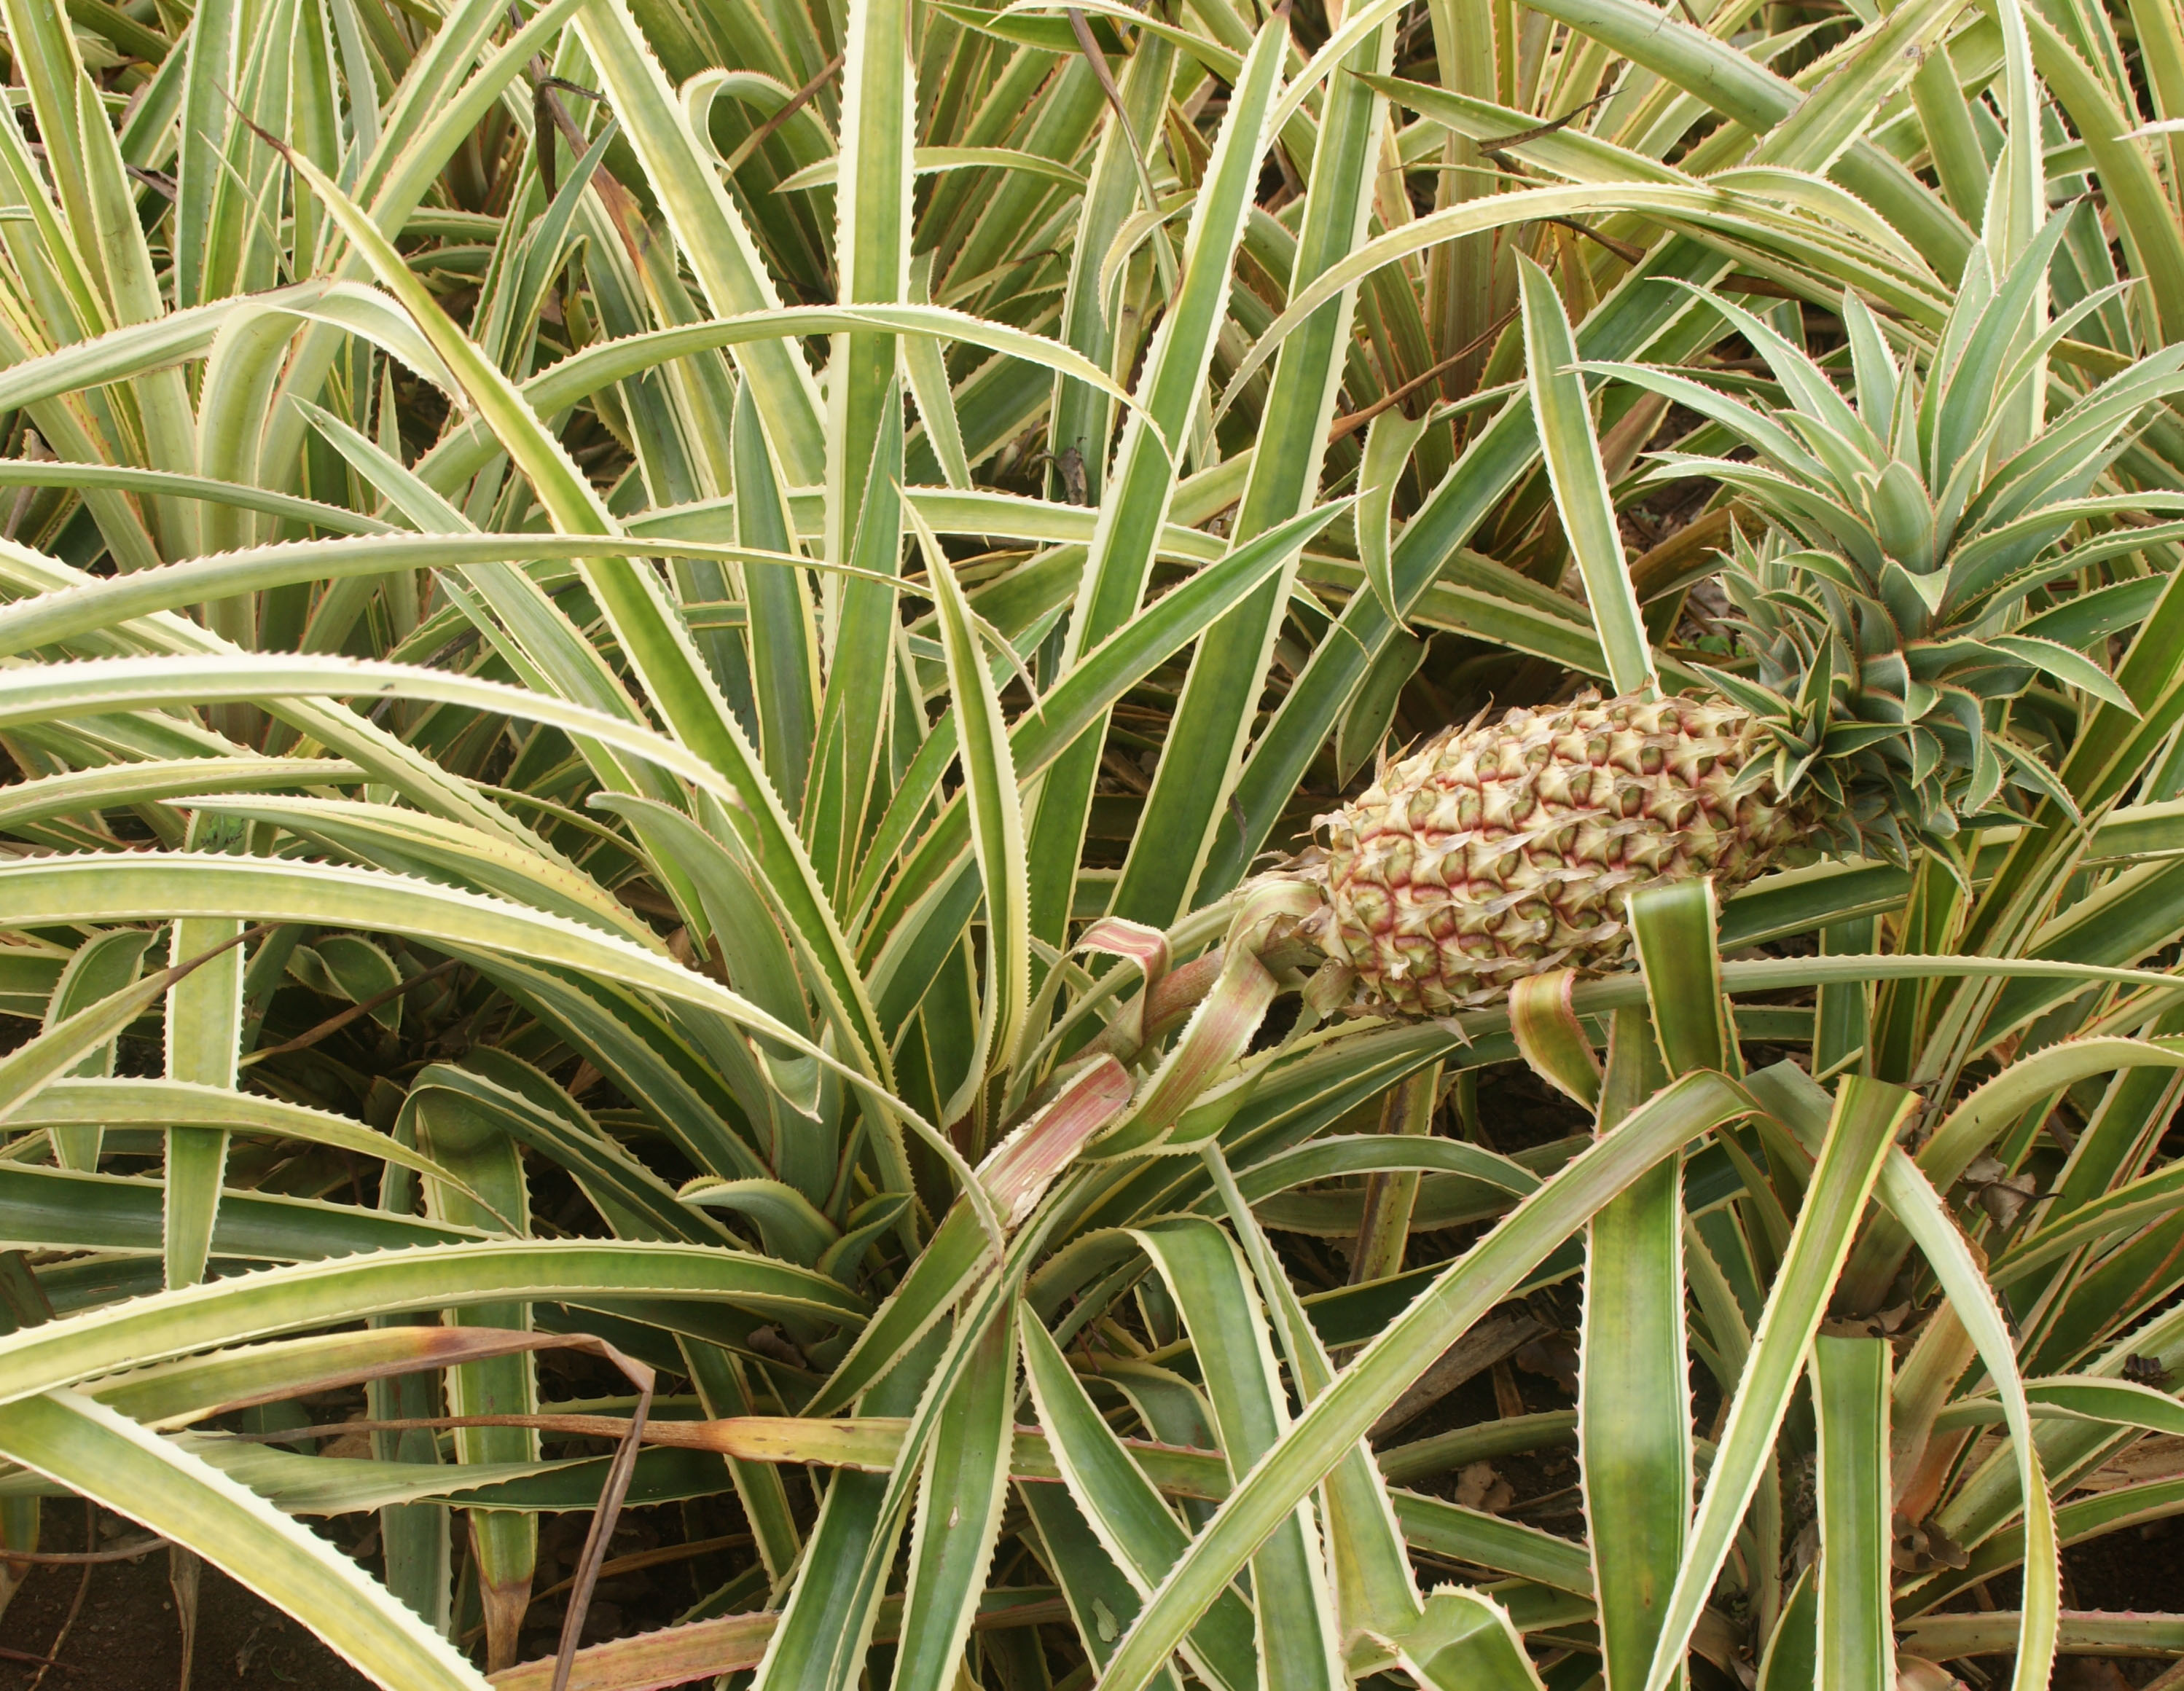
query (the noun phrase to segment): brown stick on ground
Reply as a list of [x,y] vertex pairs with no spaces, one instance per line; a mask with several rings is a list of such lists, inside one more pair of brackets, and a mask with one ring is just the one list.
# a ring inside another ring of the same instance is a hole
[[1509,1356],[1524,1344],[1552,1330],[1547,1324],[1529,1312],[1515,1311],[1492,1316],[1462,1336],[1443,1354],[1370,1429],[1368,1440],[1377,1444],[1468,1380]]

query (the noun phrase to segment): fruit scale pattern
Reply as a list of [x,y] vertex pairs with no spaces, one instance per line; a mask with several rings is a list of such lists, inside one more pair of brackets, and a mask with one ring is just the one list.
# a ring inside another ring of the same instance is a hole
[[1586,696],[1558,709],[1511,710],[1497,725],[1452,727],[1380,771],[1368,792],[1318,821],[1329,843],[1309,873],[1323,888],[1324,905],[1303,924],[1303,935],[1357,971],[1361,998],[1375,1006],[1429,1016],[1498,1002],[1515,980],[1557,966],[1610,967],[1629,947],[1624,903],[1633,891],[1655,882],[1711,874],[1724,893],[1747,883],[1811,832],[1810,800],[1782,800],[1774,790],[1772,740],[1748,709],[1714,698]]

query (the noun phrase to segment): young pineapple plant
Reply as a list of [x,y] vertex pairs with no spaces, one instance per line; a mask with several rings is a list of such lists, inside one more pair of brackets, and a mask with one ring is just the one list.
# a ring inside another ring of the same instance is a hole
[[2023,796],[2066,797],[2011,705],[2044,678],[2128,704],[2108,674],[2078,648],[2104,628],[2084,604],[2041,605],[2048,587],[2115,549],[2059,545],[2081,520],[2110,516],[2118,503],[2086,498],[2147,404],[2178,387],[2179,349],[2156,352],[2050,420],[2042,416],[2047,353],[2105,294],[2048,320],[2046,274],[2070,223],[2058,217],[1999,279],[1978,246],[1935,347],[1901,363],[1875,314],[1847,291],[1841,305],[1856,395],[1847,399],[1823,366],[1759,315],[1715,295],[1708,301],[1769,365],[1784,403],[1762,409],[1683,374],[1623,362],[1594,366],[1693,409],[1752,453],[1752,459],[1663,453],[1652,479],[1715,478],[1764,523],[1757,541],[1737,537],[1720,572],[1738,652],[1724,668],[1694,663],[1662,687],[1648,672],[1633,690],[1451,728],[1381,770],[1365,793],[1323,820],[1329,842],[1301,870],[1325,894],[1304,930],[1356,976],[1366,1002],[1427,1015],[1493,1003],[1516,982],[1557,966],[1612,966],[1628,950],[1627,898],[1644,886],[1708,876],[1725,894],[1813,848],[1904,861],[1921,844],[1951,858],[1967,823],[2019,820]]

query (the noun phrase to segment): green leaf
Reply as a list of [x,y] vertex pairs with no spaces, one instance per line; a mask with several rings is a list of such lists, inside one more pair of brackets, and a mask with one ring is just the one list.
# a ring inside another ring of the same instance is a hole
[[245,1339],[353,1321],[369,1315],[498,1301],[654,1300],[655,1310],[679,1299],[744,1308],[768,1317],[789,1316],[855,1327],[865,1321],[868,1305],[830,1278],[751,1254],[712,1247],[631,1241],[499,1239],[381,1252],[297,1265],[157,1293],[0,1337],[0,1400],[12,1402],[94,1377]]
[[1718,1447],[1674,1586],[1663,1601],[1658,1641],[1646,1681],[1646,1691],[1662,1691],[1679,1675],[1691,1635],[1759,1481],[1761,1467],[1771,1450],[1828,1299],[1849,1252],[1854,1231],[1897,1134],[1918,1101],[1914,1094],[1885,1083],[1848,1076],[1839,1081],[1820,1155],[1717,1443]]
[[1647,1003],[1661,1054],[1671,1075],[1711,1068],[1733,1074],[1741,1072],[1724,1016],[1713,885],[1709,877],[1641,889],[1630,898],[1630,920],[1646,987]]
[[[1588,1235],[1579,1412],[1579,1445],[1595,1585],[1599,1601],[1603,1671],[1611,1686],[1641,1684],[1657,1647],[1687,1534],[1693,1461],[1684,1312],[1682,1171],[1673,1156],[1649,1171],[1593,1217]],[[1621,1010],[1613,1017],[1607,1071],[1599,1095],[1598,1132],[1612,1138],[1633,1111],[1666,1080],[1650,1028],[1639,1011]]]
[[1387,1638],[1402,1665],[1422,1686],[1435,1691],[1464,1691],[1464,1688],[1485,1687],[1494,1691],[1536,1691],[1542,1683],[1506,1609],[1492,1597],[1477,1591],[1451,1588],[1435,1591],[1426,1599],[1421,1620],[1403,1633]]
[[[456,1170],[482,1202],[426,1178],[422,1191],[427,1216],[465,1226],[499,1225],[517,1238],[530,1235],[530,1197],[518,1144],[493,1110],[479,1107],[462,1093],[440,1087],[413,1091],[403,1113],[419,1147]],[[491,1668],[506,1667],[514,1662],[536,1567],[538,1541],[536,1517],[500,1510],[474,1512],[470,1524]],[[448,1412],[460,1417],[536,1414],[538,1405],[535,1356],[520,1351],[452,1366],[444,1375]],[[538,1433],[522,1427],[473,1427],[455,1429],[455,1459],[461,1466],[536,1463],[542,1454]],[[443,1313],[444,1324],[520,1332],[531,1325],[531,1310],[521,1301],[471,1304]]]
[[1890,1350],[1886,1338],[1833,1337],[1824,1332],[1814,1340],[1814,1399],[1819,1432],[1816,1490],[1821,1535],[1816,1627],[1819,1684],[1892,1691],[1897,1682],[1891,1600],[1892,1497],[1888,1458]]
[[[171,928],[171,962],[178,971],[187,962],[203,957],[205,966],[175,975],[164,1015],[167,1078],[233,1090],[237,1086],[242,1008],[242,926],[239,919],[198,916],[177,919]],[[164,1256],[169,1286],[192,1283],[204,1275],[225,1179],[228,1138],[225,1130],[177,1126],[169,1128],[166,1148]],[[192,817],[187,843],[214,853],[232,853],[247,844],[248,827],[208,812]]]
[[[876,1617],[880,1583],[867,1574],[871,1566],[892,1564],[910,1490],[892,1474],[840,1472],[835,1475],[806,1540],[802,1575],[796,1580],[758,1671],[755,1687],[812,1691],[855,1683]],[[916,1408],[928,1382],[942,1334],[930,1331],[865,1394],[859,1416],[900,1416]]]
[[2006,1288],[2076,1249],[2099,1243],[2172,1214],[2184,1187],[2184,1166],[2167,1165],[2153,1173],[2126,1183],[2024,1232],[1992,1265],[1989,1277],[1997,1289]]
[[[1039,1557],[1061,1588],[1078,1640],[1092,1661],[1101,1664],[1112,1655],[1123,1633],[1139,1612],[1141,1599],[1093,1534],[1066,1489],[1057,1486],[1033,1486],[1020,1491],[1033,1529]],[[1179,1682],[1173,1669],[1164,1665],[1156,1669],[1150,1683],[1162,1691],[1174,1691]]]
[[857,685],[829,685],[822,703],[813,765],[800,826],[815,862],[837,905],[845,902],[873,822],[885,809],[884,771],[900,754],[893,748],[901,618],[897,609],[902,545],[903,422],[900,388],[891,384],[872,432],[871,460],[854,480],[863,501],[854,519],[836,516],[830,495],[827,531],[850,550],[834,553],[875,577],[844,582],[833,604],[829,671],[837,681],[855,675]]
[[1818,1599],[1814,1568],[1809,1566],[1800,1574],[1766,1645],[1758,1666],[1759,1691],[1802,1691],[1815,1683],[1817,1641],[1815,1630]]
[[[1287,30],[1275,19],[1261,29],[1234,90],[1190,219],[1179,283],[1147,350],[1137,390],[1138,405],[1124,423],[1061,657],[1066,670],[1132,622],[1143,601],[1162,526],[1166,520],[1228,300],[1235,250],[1242,241],[1267,138],[1266,124],[1279,78]],[[1061,755],[1042,786],[1031,840],[1033,930],[1050,944],[1060,942],[1073,897],[1075,876],[1100,751],[1099,737],[1088,731]]]
[[267,759],[241,756],[231,758],[199,757],[117,764],[14,783],[0,792],[0,828],[63,815],[92,813],[115,807],[181,797],[292,786],[344,785],[361,780],[364,771],[354,764],[332,758]]
[[[1184,1320],[1212,1408],[1216,1432],[1233,1478],[1248,1473],[1286,1431],[1288,1419],[1267,1323],[1240,1253],[1225,1232],[1211,1221],[1194,1218],[1161,1222],[1136,1236],[1161,1274]],[[1340,1677],[1339,1632],[1315,1510],[1301,1506],[1258,1549],[1251,1563],[1262,1684],[1272,1688],[1324,1686]]]
[[1928,1177],[1947,1188],[2017,1117],[2048,1096],[2098,1076],[2134,1067],[2184,1068],[2184,1038],[2170,1036],[2149,1041],[2098,1036],[2057,1042],[2005,1066],[1951,1108],[1919,1149],[1917,1160]]
[[[1339,508],[1323,506],[1247,543],[1132,619],[1078,663],[1011,731],[1011,751],[1019,780],[1030,780],[1059,758],[1128,688],[1284,565],[1297,547],[1325,526]],[[925,989],[930,976],[898,978],[895,971],[917,933],[903,918],[911,900],[944,881],[944,871],[963,876],[969,871],[967,813],[961,803],[951,801],[898,870],[889,897],[873,910],[865,926],[878,954],[871,969],[876,993],[891,1018],[905,1015]],[[907,840],[930,791],[905,787],[881,827],[881,844]],[[927,746],[947,749],[944,727],[928,738]],[[1039,848],[1034,834],[1031,848],[1035,863]],[[941,767],[932,767],[931,778],[936,785]]]
[[474,1199],[453,1171],[385,1133],[331,1112],[257,1094],[171,1079],[95,1077],[57,1079],[9,1114],[7,1125],[14,1129],[45,1127],[60,1142],[63,1135],[97,1127],[167,1127],[186,1126],[337,1146],[344,1150],[404,1166],[447,1182]]
[[[677,101],[653,52],[621,0],[604,0],[577,11],[575,25],[682,250],[715,313],[722,316],[776,309],[780,299],[749,233],[684,108]],[[826,455],[822,405],[816,381],[794,346],[780,343],[755,347],[743,362],[772,444],[791,482],[805,486],[822,480]]]
[[[1804,101],[1803,91],[1726,41],[1640,0],[1549,0],[1545,14],[1682,88],[1758,136],[1777,130]],[[1871,109],[1850,98],[1797,126],[1798,149],[1774,151],[1771,162],[1797,169],[1830,170],[1910,240],[1938,274],[1956,275],[1973,242],[1970,231],[1911,173],[1867,140],[1852,138]]]
[[1572,1008],[1575,971],[1557,970],[1521,978],[1512,985],[1508,1010],[1511,1029],[1526,1060],[1540,1077],[1585,1108],[1595,1110],[1599,1105],[1602,1077],[1591,1041]]
[[487,1681],[410,1610],[332,1544],[287,1518],[254,1494],[113,1410],[72,1391],[14,1395],[0,1413],[0,1453],[141,1522],[176,1544],[185,1545],[312,1630],[359,1669],[380,1682],[429,1691],[484,1691]]
[[[342,193],[305,161],[292,161],[371,263],[382,281],[410,310],[512,457],[526,472],[558,530],[613,535],[617,526],[591,487],[508,379],[451,325],[395,252]],[[763,806],[778,818],[778,803],[756,771],[753,753],[655,575],[622,559],[580,565],[623,649],[677,737],[713,766],[753,790],[754,811]],[[887,1048],[869,1026],[858,1027],[860,1057],[870,1062],[884,1085],[888,1069]],[[837,985],[851,1004],[861,998],[853,980],[837,976]],[[609,22],[627,20],[617,2],[597,14]],[[600,39],[617,42],[616,51],[633,51],[603,24]]]
[[[1289,596],[1286,583],[1270,581],[1216,625],[1200,642],[1167,729],[1159,766],[1111,906],[1114,914],[1165,926],[1198,901],[1197,884],[1219,836],[1266,682]],[[1301,326],[1276,363],[1230,534],[1241,542],[1309,508],[1321,481],[1330,421],[1352,337],[1357,291],[1346,288]],[[1287,287],[1291,292],[1354,249],[1365,238],[1385,120],[1385,106],[1362,81],[1347,75],[1335,78],[1323,101]],[[1386,25],[1362,35],[1345,70],[1366,73],[1388,68],[1396,31]],[[1288,127],[1279,114],[1298,91],[1286,91],[1268,127],[1278,136]],[[1135,75],[1141,47],[1125,78]]]
[[[1189,1535],[1122,1442],[1115,1437],[1034,1310],[1024,1305],[1019,1310],[1027,1380],[1042,1428],[1064,1482],[1091,1531],[1141,1599],[1165,1574],[1189,1544]],[[1257,1683],[1254,1621],[1251,1610],[1233,1590],[1222,1593],[1195,1625],[1183,1648],[1195,1671],[1229,1691],[1245,1691]]]
[[921,548],[943,638],[972,836],[985,901],[986,965],[984,1000],[972,1061],[944,1115],[957,1119],[988,1074],[1010,1071],[1029,1014],[1032,965],[1027,837],[1008,731],[991,673],[983,657],[972,613],[951,565],[930,527],[914,509],[906,508]]
[[153,977],[121,987],[56,1022],[0,1059],[0,1122],[8,1121],[64,1076],[75,1072],[165,994],[181,971],[170,968]]
[[[92,1250],[161,1256],[166,1228],[166,1184],[159,1178],[76,1172],[12,1161],[0,1163],[0,1215],[5,1215],[3,1237],[34,1242],[40,1249]],[[350,1204],[254,1193],[231,1188],[222,1193],[209,1236],[214,1255],[243,1261],[314,1261],[358,1251],[449,1242],[471,1237],[471,1231]]]
[[2059,1640],[2060,1572],[2053,1510],[2006,1317],[1961,1232],[1927,1178],[1908,1155],[1893,1148],[1880,1171],[1880,1194],[1884,1204],[1919,1245],[1997,1387],[2005,1408],[2025,1521],[2025,1599],[2017,1631],[2015,1687],[2023,1691],[2048,1684]]
[[[841,37],[844,64],[838,159],[845,186],[837,190],[833,265],[838,298],[844,304],[899,304],[909,298],[916,91],[907,0],[848,0]],[[897,475],[901,422],[900,373],[894,336],[852,331],[833,341],[826,389],[827,558],[872,562],[879,537],[861,536],[856,530],[875,520],[887,525],[890,553],[900,542],[889,502],[873,500],[866,478]],[[880,442],[891,431],[897,444],[884,453]],[[867,674],[857,691],[871,692],[873,677]]]
[[1446,1271],[1364,1349],[1246,1477],[1155,1593],[1106,1668],[1110,1691],[1138,1691],[1150,1681],[1197,1615],[1295,1508],[1430,1363],[1596,1212],[1644,1172],[1690,1139],[1742,1114],[1751,1106],[1717,1075],[1687,1076],[1647,1102],[1618,1131],[1580,1155]]
[[1519,255],[1521,298],[1529,381],[1546,464],[1566,538],[1578,563],[1617,693],[1630,694],[1658,690],[1658,676],[1621,543],[1613,502],[1607,484],[1573,337],[1551,280],[1535,263]]
[[764,1179],[724,1181],[704,1177],[685,1184],[677,1194],[684,1204],[731,1210],[749,1216],[759,1229],[768,1254],[813,1267],[824,1252],[839,1238],[839,1232],[800,1192],[779,1182]]
[[[47,1030],[136,982],[144,955],[157,936],[142,929],[117,929],[92,933],[70,956],[47,1004],[43,1021]],[[55,1159],[62,1167],[81,1170],[97,1169],[104,1121],[95,1115],[53,1127]],[[114,1065],[115,1046],[110,1040],[77,1065],[77,1076],[111,1075]],[[5,1110],[5,1119],[19,1126],[31,1125],[25,1120],[25,1110],[35,1107],[41,1095],[36,1094]],[[47,1082],[46,1093],[62,1082]]]
[[2134,703],[2098,665],[2080,653],[2053,641],[2025,635],[1999,634],[1987,637],[1985,643],[2020,659],[2068,686],[2078,687],[2135,716],[2138,714]]
[[[951,170],[996,168],[1028,172],[1080,189],[1084,186],[1084,175],[1067,165],[1025,151],[1003,147],[921,146],[913,150],[915,174],[923,175]],[[777,193],[835,184],[839,179],[840,160],[836,157],[801,169],[776,185]]]
[[[820,685],[819,642],[809,587],[802,576],[791,569],[747,570],[744,585],[761,754],[768,780],[787,814],[800,812],[816,726]],[[738,544],[788,555],[796,550],[796,527],[750,383],[738,386],[729,443],[735,496],[734,537]]]
[[1017,1382],[1016,1323],[1005,1303],[994,1313],[953,1388],[947,1410],[947,1430],[927,1458],[917,1499],[893,1685],[894,1691],[951,1691],[956,1683],[962,1652],[983,1594],[1006,1497]]
[[1368,425],[1362,459],[1358,472],[1358,503],[1356,516],[1359,554],[1367,581],[1392,620],[1401,626],[1403,618],[1395,599],[1390,559],[1391,507],[1397,483],[1431,420],[1427,414],[1413,419],[1394,409],[1381,413]]
[[[1407,1638],[1422,1623],[1422,1604],[1390,1494],[1368,1450],[1361,1445],[1349,1453],[1329,1476],[1322,1490],[1327,1564],[1338,1636],[1349,1638],[1362,1631]],[[1207,1145],[1201,1154],[1267,1304],[1280,1354],[1306,1403],[1325,1391],[1334,1378],[1334,1366],[1269,1238],[1242,1196],[1217,1143]],[[1440,1080],[1439,1065],[1431,1065],[1407,1077],[1390,1099],[1390,1109],[1402,1111],[1400,1126],[1405,1138],[1424,1134]],[[1366,1254],[1378,1243],[1361,1227],[1356,1261],[1367,1272],[1378,1266]]]

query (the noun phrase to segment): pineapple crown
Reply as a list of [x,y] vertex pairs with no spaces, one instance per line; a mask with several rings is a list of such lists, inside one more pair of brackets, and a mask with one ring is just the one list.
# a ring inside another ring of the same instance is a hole
[[1658,453],[1651,481],[1709,478],[1727,487],[1765,522],[1762,540],[1736,540],[1722,574],[1746,663],[1701,672],[1766,726],[1777,750],[1750,770],[1786,796],[1809,789],[1822,815],[1856,848],[1903,862],[1914,841],[1944,848],[1966,823],[2016,819],[2014,795],[2047,796],[2077,813],[2042,756],[2013,731],[2012,705],[2044,677],[2130,709],[2130,700],[2086,648],[2145,615],[2162,583],[2158,577],[2058,592],[2089,566],[2146,544],[2123,514],[2184,507],[2180,495],[2096,496],[2095,483],[2132,442],[2132,426],[2146,406],[2184,387],[2184,347],[2170,346],[2115,374],[2049,419],[2048,358],[2075,324],[2116,299],[2121,286],[2092,292],[2051,312],[2047,273],[2078,209],[2053,217],[2000,275],[1978,242],[1931,348],[1900,327],[1893,334],[1848,290],[1840,303],[1854,397],[1846,398],[1820,364],[1759,315],[1711,293],[1706,302],[1740,331],[1771,372],[1786,403],[1763,409],[1686,375],[1626,363],[1591,364],[1695,409],[1752,456]]

